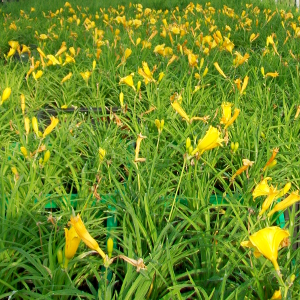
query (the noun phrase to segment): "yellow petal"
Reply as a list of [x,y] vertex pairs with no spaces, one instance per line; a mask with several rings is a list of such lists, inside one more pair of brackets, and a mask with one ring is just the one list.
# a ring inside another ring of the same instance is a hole
[[71,225],[73,226],[76,231],[78,235],[87,246],[91,249],[96,251],[101,255],[104,260],[105,258],[105,254],[100,248],[96,240],[91,237],[93,236],[90,235],[81,219],[80,215],[79,214],[76,216],[71,216],[70,221]]

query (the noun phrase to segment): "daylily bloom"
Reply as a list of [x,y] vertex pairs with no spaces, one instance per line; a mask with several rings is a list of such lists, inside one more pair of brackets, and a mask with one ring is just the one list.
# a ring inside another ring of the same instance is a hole
[[60,65],[60,62],[54,57],[56,56],[51,55],[47,55],[47,57],[52,63],[52,65],[56,65],[56,64]]
[[148,66],[147,62],[142,62],[143,69],[141,68],[138,69],[138,74],[142,76],[144,79],[144,81],[146,85],[150,82],[156,82],[154,78],[153,79],[153,75]]
[[16,49],[12,48],[10,48],[9,53],[8,51],[7,58],[8,58],[14,55],[16,51]]
[[68,80],[72,77],[72,72],[68,72],[70,73],[64,77],[61,81],[61,84]]
[[67,50],[67,49],[66,45],[62,45],[61,47],[55,55],[55,57],[59,56]]
[[276,70],[275,72],[270,72],[266,73],[265,77],[273,77],[274,78],[279,76],[279,74]]
[[198,143],[197,147],[196,148],[192,153],[192,155],[195,155],[198,151],[201,156],[205,150],[206,151],[222,145],[223,139],[220,138],[220,133],[216,127],[210,126],[205,135]]
[[275,200],[280,197],[279,195],[280,191],[275,187],[274,188],[271,184],[270,189],[270,190],[267,197],[264,201],[262,205],[261,211],[259,212],[259,216],[260,216],[266,211],[267,211],[273,202]]
[[266,164],[263,169],[264,172],[268,166],[272,163],[276,156],[279,151],[279,148],[274,148],[272,154],[271,158],[270,158]]
[[65,232],[65,238],[66,242],[65,247],[65,265],[64,263],[65,268],[67,268],[69,260],[71,260],[75,255],[81,240],[81,239],[78,235],[74,227],[72,227],[68,230],[67,228],[64,228]]
[[264,179],[257,185],[252,193],[253,199],[254,199],[260,196],[264,196],[269,194],[270,192],[270,188],[267,182],[269,181],[267,180],[272,180],[271,177],[267,177]]
[[251,43],[256,40],[259,36],[261,34],[257,33],[258,34],[252,33],[250,36],[250,41]]
[[226,123],[224,129],[227,129],[230,125],[234,124],[233,123],[237,118],[240,112],[240,109],[235,108],[234,113],[230,120]]
[[2,105],[4,101],[5,101],[10,97],[11,93],[11,89],[12,88],[8,87],[6,88],[5,88],[2,94],[0,105]]
[[222,110],[222,117],[220,121],[220,124],[227,124],[231,117],[231,108],[233,104],[228,102],[223,102],[221,106]]
[[254,256],[257,258],[262,255],[271,261],[276,271],[280,273],[280,269],[277,261],[278,255],[278,249],[281,244],[289,237],[289,232],[278,227],[275,226],[271,227],[267,227],[260,230],[249,237],[250,241],[245,241],[241,243],[241,246],[246,247],[254,248]]
[[280,290],[276,290],[272,296],[273,297],[269,300],[275,300],[282,299],[281,291]]
[[12,41],[12,40],[8,42],[9,46],[14,49],[17,50],[19,46],[19,42],[17,41]]
[[80,215],[79,214],[76,216],[71,216],[70,220],[70,224],[74,227],[75,230],[78,235],[82,240],[89,248],[98,252],[105,261],[105,259],[106,257],[104,252],[101,249],[98,244],[96,240],[92,238],[81,219]]
[[53,116],[49,118],[51,119],[51,121],[50,125],[46,128],[43,134],[43,138],[44,138],[49,134],[50,134],[55,127],[56,127],[59,122],[58,118],[56,118]]
[[225,78],[227,78],[227,77],[223,71],[220,67],[217,61],[216,63],[215,61],[214,65],[218,72]]
[[43,74],[43,71],[39,70],[38,71],[37,73],[33,72],[32,74],[33,78],[37,81]]
[[46,58],[46,56],[44,52],[38,47],[37,50],[42,57],[45,58]]
[[86,82],[87,84],[88,82],[88,80],[91,75],[91,72],[89,71],[85,71],[87,72],[80,72],[80,74],[82,77]]
[[292,192],[289,196],[274,206],[274,208],[269,212],[267,216],[269,217],[275,213],[276,212],[284,210],[292,205],[297,202],[300,201],[300,195],[298,195],[299,191],[295,191],[297,192]]
[[201,120],[206,123],[209,118],[209,116],[201,117],[194,117],[190,118],[181,106],[178,99],[172,102],[171,101],[171,105],[178,114],[185,120],[189,123],[192,123],[192,121],[197,120]]
[[126,84],[131,87],[135,90],[136,90],[134,85],[133,80],[134,73],[131,73],[131,74],[127,76],[120,79],[119,84]]
[[63,63],[63,67],[64,66],[69,63],[75,63],[75,60],[73,56],[66,54],[65,62]]

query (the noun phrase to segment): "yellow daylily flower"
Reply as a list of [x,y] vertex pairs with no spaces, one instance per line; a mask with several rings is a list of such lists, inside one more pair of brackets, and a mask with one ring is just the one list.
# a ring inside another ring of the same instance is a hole
[[45,40],[49,37],[45,34],[40,34],[39,38],[42,40]]
[[242,95],[244,92],[248,84],[249,78],[248,76],[245,76],[242,87],[240,91],[240,95]]
[[26,53],[24,52],[30,53],[30,48],[23,44],[22,45],[22,49],[21,53]]
[[37,73],[33,72],[32,73],[33,78],[37,81],[43,74],[43,71],[39,70]]
[[274,208],[269,212],[267,216],[269,217],[275,213],[275,212],[282,211],[289,207],[295,203],[299,201],[300,201],[300,195],[298,195],[299,191],[295,191],[297,192],[292,192],[289,196],[274,206]]
[[178,114],[185,120],[189,123],[192,123],[192,121],[197,120],[201,120],[206,123],[209,118],[209,116],[199,117],[194,117],[190,118],[181,106],[179,102],[179,100],[181,97],[179,99],[175,100],[176,101],[171,102],[171,105]]
[[214,65],[218,72],[226,79],[227,77],[223,71],[220,67],[217,61],[216,63],[215,61]]
[[125,77],[121,78],[120,79],[119,84],[125,84],[131,87],[135,90],[136,90],[134,85],[133,80],[134,73],[131,73],[131,74]]
[[264,179],[257,185],[252,193],[253,199],[254,199],[260,196],[264,196],[269,194],[270,192],[270,188],[267,182],[269,181],[267,180],[272,180],[271,177],[267,177]]
[[57,65],[55,64],[60,65],[60,62],[54,57],[56,56],[51,55],[47,55],[47,57],[52,63],[52,65]]
[[271,227],[267,227],[258,231],[249,237],[250,241],[245,241],[241,243],[241,246],[246,247],[254,248],[255,252],[254,253],[256,257],[259,257],[261,254],[271,261],[276,271],[280,273],[280,269],[277,261],[278,255],[278,249],[282,242],[287,239],[290,235],[288,231],[275,226]]
[[63,63],[63,67],[64,66],[69,63],[75,63],[75,60],[73,56],[66,54],[65,62]]
[[262,205],[261,211],[259,212],[259,216],[260,216],[266,211],[267,211],[273,202],[275,200],[280,197],[279,196],[280,191],[278,191],[276,187],[274,188],[271,184],[270,191],[267,197],[264,201]]
[[44,52],[38,47],[37,50],[42,57],[45,58],[46,58],[46,56]]
[[89,248],[98,252],[105,261],[105,254],[101,249],[98,244],[96,240],[91,237],[93,236],[90,235],[81,219],[80,215],[79,214],[76,216],[71,216],[70,220],[70,224],[73,226],[76,231],[78,235],[82,240]]
[[55,57],[59,56],[67,50],[67,47],[64,45],[61,46],[61,47],[55,55]]
[[61,85],[62,84],[68,80],[72,77],[72,72],[68,72],[70,73],[64,77],[61,81]]
[[221,106],[222,110],[222,117],[220,121],[220,124],[227,124],[231,117],[231,108],[233,104],[228,102],[223,102]]
[[80,72],[80,74],[82,77],[86,82],[87,84],[88,82],[88,80],[92,73],[89,71],[85,71],[87,72]]
[[265,74],[265,77],[270,77],[274,78],[279,76],[279,74],[276,70],[275,72],[269,72]]
[[231,118],[226,124],[224,128],[225,129],[227,129],[230,125],[234,124],[233,123],[237,118],[240,112],[240,109],[236,108],[235,108],[233,116]]
[[19,42],[17,41],[12,41],[12,40],[8,42],[9,46],[14,49],[17,50],[19,46]]
[[8,58],[14,55],[16,51],[16,49],[10,48],[9,53],[8,51],[7,58]]
[[197,66],[198,62],[198,55],[192,54],[194,53],[189,53],[188,56],[189,65],[192,67],[193,67]]
[[2,105],[4,101],[5,101],[10,97],[11,93],[11,89],[12,88],[8,87],[6,88],[5,88],[2,94],[1,101],[0,100],[0,105]]
[[204,151],[206,151],[222,145],[222,143],[224,140],[219,137],[220,135],[220,133],[216,127],[210,126],[205,135],[198,143],[197,147],[196,148],[192,153],[192,155],[195,155],[198,151],[200,156],[201,155],[202,155]]
[[272,296],[273,297],[269,300],[275,300],[282,299],[281,291],[280,290],[276,290]]
[[50,125],[46,128],[43,134],[43,138],[44,138],[53,131],[53,130],[57,125],[59,122],[58,118],[56,118],[53,116],[49,118],[51,119],[51,121]]
[[144,81],[146,85],[150,82],[156,82],[156,81],[153,77],[153,75],[148,66],[147,62],[142,62],[143,69],[141,68],[138,69],[138,74],[142,76],[144,79]]
[[81,239],[78,235],[74,227],[72,227],[68,230],[67,228],[64,228],[65,232],[65,238],[66,242],[65,247],[65,268],[67,268],[69,260],[71,260],[75,255],[81,240]]
[[256,40],[259,36],[261,34],[257,33],[258,34],[252,33],[250,36],[250,41],[251,43]]

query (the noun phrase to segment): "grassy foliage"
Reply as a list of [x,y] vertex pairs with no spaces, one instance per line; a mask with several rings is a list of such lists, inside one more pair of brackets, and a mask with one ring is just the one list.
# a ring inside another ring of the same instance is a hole
[[[253,190],[262,179],[270,176],[278,191],[290,182],[292,191],[299,190],[299,119],[296,114],[299,104],[299,13],[294,9],[259,1],[248,5],[245,1],[231,1],[230,8],[220,1],[195,5],[181,0],[177,9],[173,1],[153,1],[149,10],[145,1],[140,6],[123,1],[92,1],[87,8],[79,1],[70,1],[70,6],[61,1],[19,1],[0,6],[0,92],[3,101],[5,88],[11,88],[11,95],[0,107],[0,299],[96,299],[270,299],[275,291],[280,289],[283,298],[299,299],[299,217],[296,203],[285,211],[285,222],[280,224],[279,215],[267,216],[275,201],[263,216],[259,216],[265,197],[253,198]],[[107,237],[114,238],[113,256],[123,255],[135,260],[142,258],[147,268],[137,272],[137,268],[118,257],[106,268],[100,256],[82,243],[66,269],[62,267],[56,256],[65,246],[64,231],[73,212],[80,214],[88,231],[106,253]],[[255,258],[252,251],[239,245],[256,232],[270,226],[281,226],[290,233],[289,243],[279,251],[278,260],[281,276],[266,257]],[[196,150],[211,125],[219,132],[222,145],[201,153]],[[241,110],[237,118],[226,130],[220,122],[225,113],[220,106],[226,102]],[[36,116],[41,136],[51,122],[51,115],[59,119],[58,125],[43,138],[33,130],[32,119]],[[172,107],[177,102],[189,118],[211,116],[206,122],[195,120],[188,122],[180,110]],[[275,148],[279,148],[275,163],[263,170]],[[164,55],[154,52],[155,46],[163,45],[172,49]],[[122,79],[134,72],[133,86],[122,84]],[[241,173],[237,172],[243,165],[243,158],[255,162]],[[67,50],[56,56],[57,64],[49,63],[64,44]],[[156,120],[164,120],[164,126],[158,131]],[[20,94],[25,95],[25,111],[21,105]],[[23,45],[30,47],[30,53],[21,53]],[[25,118],[30,120],[30,130],[26,133]],[[148,77],[140,75],[146,71],[144,61],[149,67]],[[145,137],[136,151],[140,133]],[[217,61],[226,78],[214,66]],[[89,80],[84,80],[82,72],[89,72]],[[72,78],[62,83],[62,79],[70,73]],[[185,149],[189,137],[192,149]],[[45,156],[47,149],[51,152],[48,162]],[[43,72],[40,78],[34,79],[39,70]],[[20,46],[12,46],[10,41],[17,41]],[[238,58],[250,56],[239,64]],[[124,104],[120,103],[121,91],[124,96]],[[133,52],[126,58],[126,48]],[[69,56],[75,61],[66,63]],[[34,74],[29,72],[35,64]]]

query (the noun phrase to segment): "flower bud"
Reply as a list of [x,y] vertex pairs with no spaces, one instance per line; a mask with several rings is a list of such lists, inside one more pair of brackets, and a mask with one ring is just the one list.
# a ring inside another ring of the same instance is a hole
[[193,146],[190,146],[188,150],[189,155],[192,155],[192,153],[194,150]]
[[237,151],[239,147],[239,143],[237,142],[235,142],[234,147],[234,152],[236,152]]
[[62,265],[63,261],[63,253],[61,249],[60,248],[57,252],[57,258],[59,265]]
[[38,122],[36,117],[33,117],[32,119],[32,123],[33,129],[37,137],[39,137]]
[[20,99],[21,97],[21,108],[23,115],[25,112],[25,98],[24,94],[21,94]]
[[277,162],[277,161],[275,158],[268,166],[268,168],[272,168],[276,166]]
[[1,99],[1,101],[0,105],[10,97],[11,93],[11,88],[7,87],[3,92]]
[[119,96],[119,98],[120,104],[123,109],[124,106],[124,95],[122,91]]
[[100,147],[98,151],[99,153],[99,157],[100,161],[103,161],[106,154],[106,150],[104,150],[104,149]]
[[24,120],[24,124],[26,135],[28,135],[30,130],[30,120],[27,116]]
[[20,149],[25,158],[28,156],[28,153],[26,148],[22,146],[21,148],[20,146]]
[[233,142],[232,141],[230,147],[232,151],[234,151],[235,143]]
[[191,145],[191,139],[188,137],[186,140],[186,151],[188,151]]
[[141,86],[141,81],[138,81],[137,86],[137,94],[140,90]]
[[107,247],[108,257],[111,258],[113,250],[114,243],[112,238],[109,238],[107,241]]
[[44,155],[43,164],[47,163],[47,162],[49,159],[51,154],[49,150],[47,150]]
[[160,130],[160,121],[157,119],[155,119],[155,124],[158,130]]

